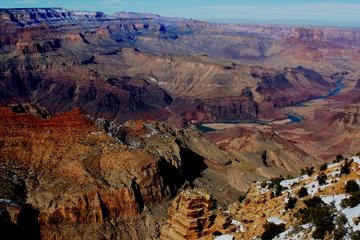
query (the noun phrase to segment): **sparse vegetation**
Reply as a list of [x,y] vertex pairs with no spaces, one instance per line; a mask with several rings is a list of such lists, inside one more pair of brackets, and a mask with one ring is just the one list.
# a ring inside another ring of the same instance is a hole
[[317,179],[319,183],[319,185],[325,185],[326,184],[327,176],[325,173],[322,173],[318,175]]
[[298,198],[294,197],[289,196],[288,199],[288,200],[285,206],[285,210],[294,209],[296,205],[297,201],[297,199]]
[[353,232],[350,233],[350,239],[353,240],[359,240],[360,238],[360,230]]
[[269,184],[269,188],[273,190],[274,196],[276,196],[276,197],[281,195],[283,188],[280,184],[281,181],[286,180],[281,176],[277,178],[272,178]]
[[355,191],[357,192],[352,192],[349,198],[343,199],[341,203],[341,207],[345,208],[348,207],[352,208],[355,207],[360,204],[360,191]]
[[316,196],[311,198],[304,201],[306,208],[299,209],[299,214],[302,216],[304,224],[310,222],[316,226],[315,230],[313,233],[313,237],[316,239],[322,239],[327,233],[331,233],[335,228],[333,221],[335,217],[334,211],[330,205],[326,204],[322,201],[320,197]]
[[298,192],[298,196],[301,198],[308,196],[308,192],[306,188],[305,187],[301,187],[299,191]]
[[351,162],[347,161],[341,166],[341,167],[340,171],[341,175],[346,174],[350,174],[350,172]]
[[335,161],[334,159],[334,163],[337,163],[343,160],[344,158],[340,153],[338,156],[337,154]]
[[320,171],[324,171],[327,170],[328,164],[326,163],[322,165],[321,165],[319,169]]
[[268,185],[266,181],[263,181],[260,186],[262,187],[260,188],[266,188]]
[[346,183],[345,187],[345,191],[346,193],[350,193],[355,192],[360,190],[360,188],[356,181],[354,180],[350,180]]
[[280,233],[285,231],[285,224],[280,224],[278,225],[270,222],[266,222],[264,226],[264,227],[265,230],[261,236],[261,239],[264,240],[270,240],[272,239]]
[[347,234],[348,230],[346,226],[346,225],[348,222],[348,221],[344,213],[338,212],[337,211],[335,222],[336,230],[334,233],[334,240],[342,240],[346,234]]
[[249,193],[249,189],[248,191],[244,193],[239,196],[238,200],[240,203],[244,201],[245,200],[248,193]]
[[315,170],[315,168],[313,167],[306,167],[305,169],[301,169],[301,175],[305,175],[312,176],[314,174]]

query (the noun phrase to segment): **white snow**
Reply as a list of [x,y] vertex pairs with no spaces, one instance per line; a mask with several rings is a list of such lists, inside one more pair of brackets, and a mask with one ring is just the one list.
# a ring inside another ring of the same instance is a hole
[[99,135],[103,132],[99,131],[96,131],[98,132],[92,132],[89,134],[94,135]]
[[309,178],[310,178],[307,174],[305,175],[303,175],[298,178],[301,180],[305,180]]
[[309,230],[307,229],[313,228],[313,225],[310,223],[299,226],[301,227],[302,231],[298,232],[295,234],[293,233],[295,229],[294,228],[290,228],[287,230],[281,233],[274,238],[276,240],[290,240],[288,239],[295,240],[303,240],[305,237],[305,231],[303,230]]
[[340,174],[340,170],[338,169],[336,169],[326,175],[328,176],[329,178],[329,176],[334,178],[338,175]]
[[234,239],[232,235],[228,234],[224,234],[226,235],[222,235],[215,238],[215,240],[233,240]]
[[356,183],[360,186],[360,179],[356,179]]
[[232,224],[236,226],[237,231],[244,232],[245,232],[245,229],[242,223],[241,222],[236,220],[232,220],[231,223]]
[[331,180],[329,180],[331,179],[327,180],[325,185],[320,186],[317,180],[316,180],[312,182],[311,182],[304,187],[307,188],[308,194],[312,196],[313,196],[319,192],[319,190],[322,190],[330,186],[331,186]]
[[360,204],[353,208],[346,208],[341,211],[346,215],[346,216],[350,225],[353,229],[353,231],[356,231],[360,230],[360,224],[356,225],[355,224],[353,220],[355,218],[360,216]]
[[276,217],[271,217],[267,219],[267,222],[276,224],[277,225],[284,224],[286,223],[282,220]]
[[298,183],[299,183],[300,179],[296,178],[294,179],[285,180],[281,182],[280,181],[280,185],[283,187],[285,187],[290,188],[293,184]]
[[152,77],[148,78],[150,79],[150,81],[157,83],[158,81],[156,78]]
[[346,198],[347,197],[346,194],[341,194],[339,195],[322,196],[320,196],[324,203],[329,204],[334,203],[336,208],[336,209],[340,211],[342,209],[340,205],[342,200]]
[[321,198],[325,203],[330,204],[333,202],[334,202],[335,206],[336,207],[338,211],[340,211],[345,214],[351,227],[352,227],[354,231],[360,230],[360,224],[356,226],[352,219],[360,216],[360,204],[357,206],[353,208],[348,208],[350,207],[343,209],[341,206],[341,201],[346,198],[349,197],[345,194],[339,194],[341,195],[322,196],[321,197]]
[[360,157],[352,157],[353,161],[356,163],[360,165]]
[[10,199],[0,199],[0,203],[2,204],[9,205],[17,206],[17,204],[14,200]]
[[259,191],[261,195],[262,195],[268,192],[270,190],[266,188],[261,188]]
[[[262,195],[268,192],[270,189],[266,188],[268,187],[262,188],[261,185],[263,183],[259,182],[256,182],[256,187],[260,194]],[[266,183],[269,184],[269,181]]]
[[328,167],[326,168],[331,169],[335,167],[339,167],[340,166],[340,162],[338,163],[336,163],[328,164]]

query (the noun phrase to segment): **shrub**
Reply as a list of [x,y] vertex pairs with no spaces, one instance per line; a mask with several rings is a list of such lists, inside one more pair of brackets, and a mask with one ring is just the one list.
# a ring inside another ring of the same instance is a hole
[[337,154],[335,161],[334,159],[334,163],[337,163],[343,160],[344,158],[340,153],[338,156]]
[[309,208],[315,207],[325,204],[320,197],[316,196],[313,197],[304,201],[304,204]]
[[298,196],[301,198],[306,197],[304,196],[308,196],[308,193],[307,188],[303,187],[302,186],[298,192]]
[[328,165],[327,164],[326,162],[325,164],[321,165],[319,169],[320,171],[324,171],[327,170]]
[[337,212],[337,216],[335,220],[336,230],[334,233],[334,240],[340,240],[344,239],[344,237],[348,231],[346,225],[348,222],[347,218],[345,214],[341,212]]
[[265,181],[263,181],[260,186],[262,187],[260,188],[266,188],[267,186],[267,182]]
[[356,240],[360,239],[360,230],[356,230],[358,231],[352,232],[350,234],[350,239],[352,240]]
[[264,226],[265,231],[263,233],[261,236],[261,239],[264,240],[270,240],[272,239],[280,233],[285,231],[285,224],[280,224],[278,225],[270,222],[266,222]]
[[240,195],[238,199],[241,204],[246,198],[249,192],[249,189],[248,191],[243,193],[243,194]]
[[299,209],[299,214],[303,217],[305,223],[312,222],[315,226],[315,230],[313,233],[313,237],[316,239],[322,239],[328,231],[328,233],[333,231],[335,227],[333,221],[335,217],[334,211],[332,207],[322,201],[320,197],[315,196],[315,197],[308,199],[304,201],[306,208]]
[[318,175],[317,179],[319,183],[319,185],[325,185],[326,184],[327,176],[325,173],[322,173]]
[[274,178],[271,179],[269,185],[270,188],[272,188],[277,185],[280,185],[280,181],[281,182],[285,180],[281,175],[280,177]]
[[359,187],[359,186],[355,180],[350,180],[346,183],[345,187],[345,191],[346,193],[350,193],[355,192],[360,190]]
[[357,192],[352,192],[349,198],[343,199],[341,202],[341,207],[345,208],[348,207],[352,208],[355,207],[360,204],[360,191],[355,191]]
[[351,163],[347,161],[348,162],[346,162],[341,166],[341,170],[340,171],[341,175],[344,174],[350,174],[350,171]]
[[312,176],[315,171],[314,167],[306,167],[305,169],[301,169],[301,175],[305,175],[305,174],[309,176]]
[[285,206],[285,210],[292,209],[294,209],[296,205],[297,201],[297,198],[295,197],[288,197],[288,201]]
[[286,180],[281,176],[277,178],[272,178],[270,183],[269,185],[269,189],[270,187],[273,191],[275,196],[280,196],[282,192],[283,188],[280,184],[282,182],[280,181]]

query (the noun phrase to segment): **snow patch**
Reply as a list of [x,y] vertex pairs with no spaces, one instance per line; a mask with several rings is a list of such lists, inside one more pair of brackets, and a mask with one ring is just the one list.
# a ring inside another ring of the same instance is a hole
[[335,167],[339,167],[340,166],[340,162],[336,163],[328,164],[328,167],[326,168],[330,169]]
[[346,215],[346,216],[350,225],[353,229],[353,231],[360,231],[360,224],[356,225],[353,220],[354,220],[354,218],[360,217],[360,204],[353,208],[346,208],[341,211]]
[[331,172],[327,174],[328,178],[329,176],[334,178],[338,176],[339,174],[340,176],[340,170],[338,169],[336,169]]
[[299,183],[300,179],[296,178],[294,179],[285,180],[281,182],[280,181],[280,185],[283,187],[290,188],[293,184],[298,183]]
[[320,197],[324,203],[331,205],[331,203],[334,203],[336,208],[336,209],[340,211],[342,209],[341,206],[341,201],[347,197],[346,194],[341,194],[339,195],[322,196],[320,196]]
[[360,165],[360,157],[352,157],[353,161],[356,163]]
[[327,180],[326,183],[328,184],[320,186],[317,180],[312,182],[311,182],[304,187],[307,189],[309,195],[313,196],[319,192],[319,190],[322,190],[332,185],[331,182],[331,180]]
[[282,220],[276,217],[271,217],[267,219],[267,222],[276,224],[277,225],[284,224],[286,223]]
[[226,235],[222,235],[215,238],[215,240],[232,240],[235,238],[233,236],[229,234],[224,234]]
[[238,232],[245,232],[245,229],[243,225],[240,221],[234,220],[232,220],[231,223],[232,224],[236,226],[237,233]]
[[2,204],[14,206],[18,206],[18,204],[16,203],[17,202],[11,199],[0,199],[0,204]]

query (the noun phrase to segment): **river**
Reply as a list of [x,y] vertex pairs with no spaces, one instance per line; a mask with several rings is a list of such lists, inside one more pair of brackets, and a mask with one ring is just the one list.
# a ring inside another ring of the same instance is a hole
[[[346,85],[339,80],[335,82],[336,86],[336,87],[328,92],[328,94],[321,96],[315,97],[310,100],[303,101],[292,105],[289,107],[303,106],[307,103],[308,103],[315,100],[326,99],[330,97],[334,96],[340,93],[341,91]],[[297,123],[302,121],[302,118],[294,114],[289,113],[288,115],[287,113],[288,118],[292,121],[289,123]]]
[[[340,93],[341,91],[346,85],[341,82],[341,80],[337,80],[339,81],[336,81],[336,87],[328,92],[328,94],[321,96],[315,97],[309,100],[299,102],[290,106],[290,107],[303,106],[307,103],[308,103],[315,100],[324,99],[334,96]],[[297,123],[302,122],[302,118],[292,113],[288,113],[287,116],[290,121],[286,124]],[[204,124],[196,124],[196,127],[203,132],[207,132],[216,131],[216,130],[210,127],[204,126]],[[235,121],[231,122],[222,122],[219,124],[232,124],[237,123],[241,124],[242,123],[244,124],[249,123],[266,124],[265,122],[259,121],[248,122],[240,121]]]

